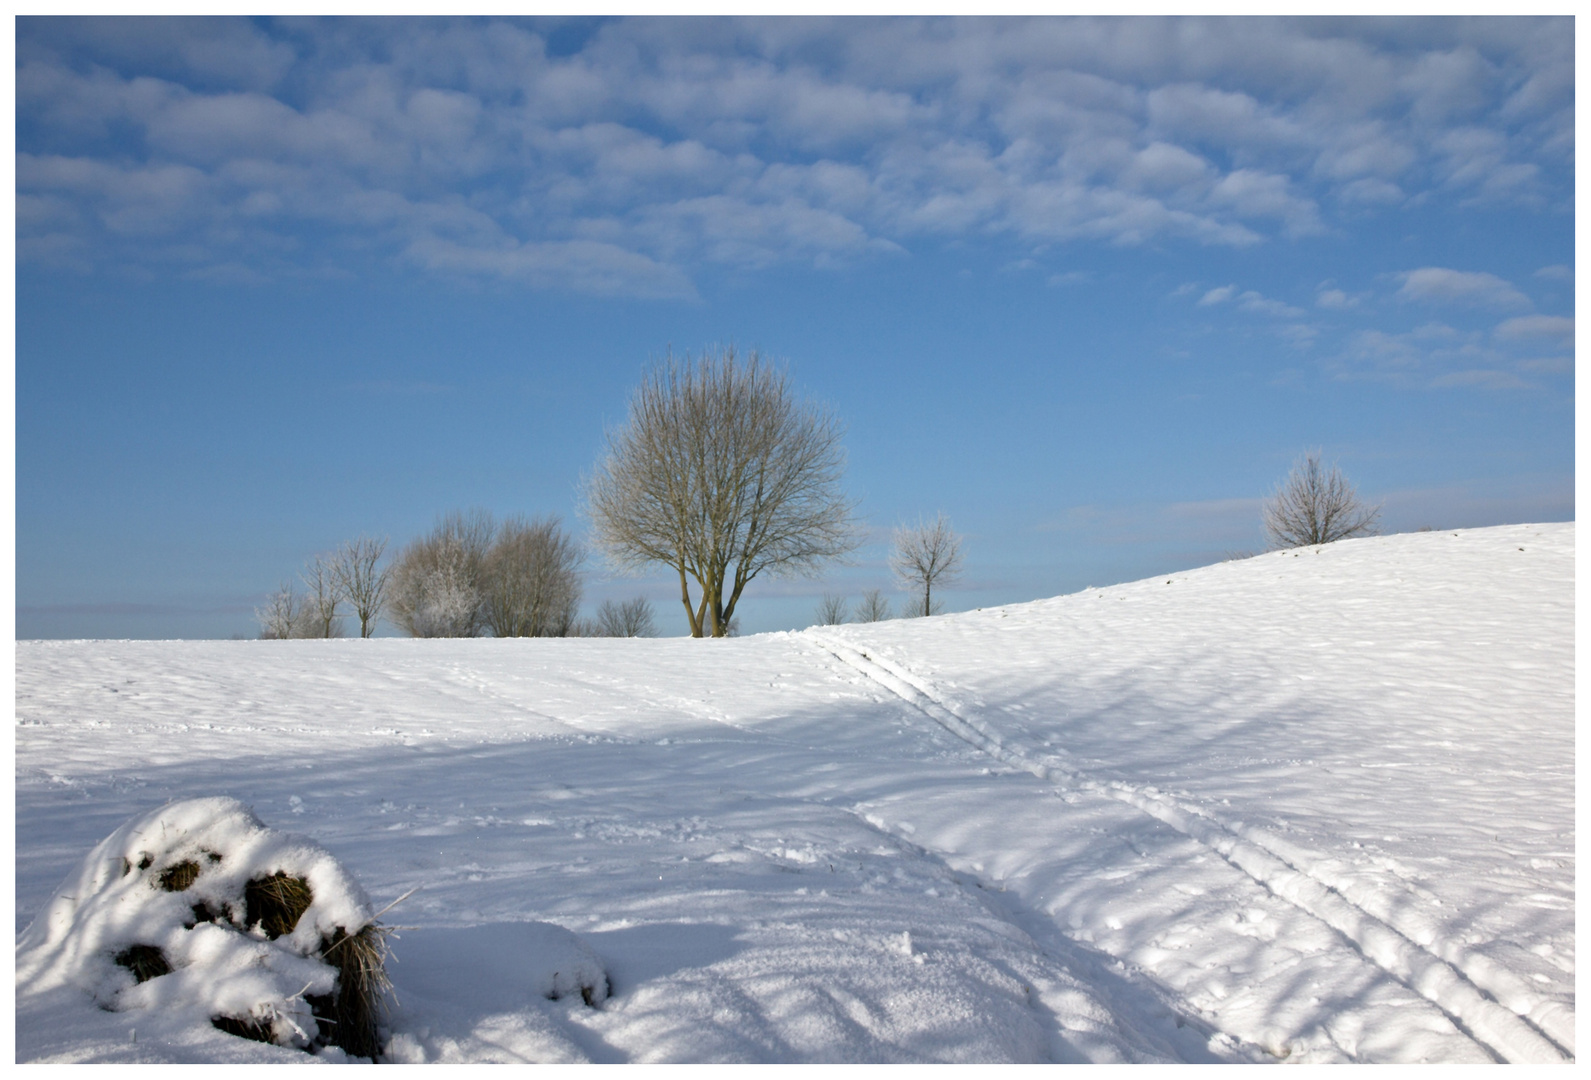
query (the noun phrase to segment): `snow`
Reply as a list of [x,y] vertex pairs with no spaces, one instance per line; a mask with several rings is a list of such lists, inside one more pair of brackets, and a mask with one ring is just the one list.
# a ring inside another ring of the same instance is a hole
[[[418,887],[381,920],[394,925],[389,1059],[405,1061],[1562,1061],[1574,1055],[1573,523],[1375,537],[1264,556],[998,610],[735,639],[17,643],[17,930],[44,914],[58,883],[111,833],[170,800],[226,795],[333,854],[379,907]],[[113,1011],[19,963],[38,927],[18,943],[18,1060],[313,1060],[294,1050],[229,1038],[200,1042]],[[612,996],[588,1006],[565,979],[605,972]]]

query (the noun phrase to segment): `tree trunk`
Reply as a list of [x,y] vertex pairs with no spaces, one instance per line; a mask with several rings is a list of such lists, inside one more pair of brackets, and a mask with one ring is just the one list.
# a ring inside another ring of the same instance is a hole
[[682,600],[690,626],[692,637],[701,638],[703,635],[700,615],[692,607],[689,596],[688,582],[684,565],[678,567],[681,582]]

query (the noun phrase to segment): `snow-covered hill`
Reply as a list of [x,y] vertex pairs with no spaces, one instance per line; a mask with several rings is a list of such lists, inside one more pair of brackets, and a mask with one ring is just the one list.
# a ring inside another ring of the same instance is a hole
[[[274,828],[304,833],[337,855],[379,906],[418,886],[385,920],[398,925],[389,1057],[398,1060],[1561,1060],[1574,1054],[1573,523],[1389,536],[1281,553],[1034,603],[941,617],[734,639],[237,642],[19,642],[17,669],[17,928],[24,928],[86,852],[130,817],[176,797],[234,795]],[[300,1054],[210,1031],[186,1041],[131,1040],[137,1017],[37,994],[18,984],[18,1053],[21,1060],[292,1060]],[[538,995],[537,923],[572,929],[605,963],[613,995],[598,1008]]]

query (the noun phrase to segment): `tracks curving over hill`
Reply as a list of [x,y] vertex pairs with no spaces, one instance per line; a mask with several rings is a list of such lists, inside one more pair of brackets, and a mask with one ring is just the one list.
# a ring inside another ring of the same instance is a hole
[[1254,826],[1226,822],[1206,809],[1151,786],[1096,778],[1052,754],[1010,738],[932,683],[896,663],[825,634],[807,631],[803,636],[830,655],[886,689],[951,734],[992,757],[1051,782],[1125,803],[1206,847],[1282,901],[1331,928],[1373,964],[1436,1006],[1459,1027],[1505,1062],[1562,1063],[1574,1059],[1573,1011],[1532,992],[1518,977],[1465,950],[1457,941],[1437,939],[1422,944],[1414,935],[1407,916],[1366,910],[1367,897],[1322,866],[1323,861]]

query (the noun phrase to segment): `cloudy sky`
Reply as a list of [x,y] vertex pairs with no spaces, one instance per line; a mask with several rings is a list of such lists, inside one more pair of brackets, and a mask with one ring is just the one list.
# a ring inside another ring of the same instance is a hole
[[[365,532],[404,543],[450,508],[558,514],[580,531],[578,486],[644,367],[661,355],[732,343],[785,361],[796,385],[848,423],[849,479],[873,541],[823,580],[755,584],[743,611],[747,631],[806,625],[820,593],[892,587],[884,561],[890,527],[943,509],[967,538],[968,566],[951,608],[1022,600],[1199,565],[1262,545],[1258,506],[1300,452],[1318,447],[1384,508],[1386,530],[1573,518],[1574,30],[1570,20],[203,20],[23,18],[16,22],[17,633],[21,636],[220,636],[257,632],[251,610],[310,555]],[[665,579],[618,579],[592,560],[589,599],[652,595],[669,633],[685,629]]]

